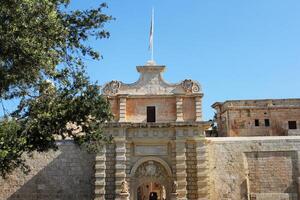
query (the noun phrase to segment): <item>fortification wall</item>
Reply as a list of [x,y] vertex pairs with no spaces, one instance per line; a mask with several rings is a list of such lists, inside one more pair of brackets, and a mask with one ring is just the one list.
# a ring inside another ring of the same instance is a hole
[[31,168],[31,172],[27,175],[25,175],[21,172],[17,170],[12,174],[7,177],[7,179],[0,179],[0,200],[77,200],[89,200],[93,199],[94,187],[93,188],[94,183],[93,179],[94,175],[94,156],[87,153],[81,150],[71,141],[58,142],[59,150],[57,151],[50,151],[46,153],[33,153],[32,157],[28,159],[28,164]]
[[293,136],[291,137],[247,137],[207,138],[207,147],[209,151],[210,194],[211,200],[247,200],[248,198],[252,200],[297,200],[300,196],[299,182],[300,154],[300,136]]
[[[294,200],[299,199],[300,195],[299,181],[300,173],[300,136],[292,136],[284,137],[238,137],[216,138],[206,138],[206,155],[205,169],[197,175],[195,169],[201,167],[203,163],[196,166],[195,161],[202,158],[196,156],[198,151],[194,143],[188,143],[186,147],[187,175],[187,180],[189,184],[187,191],[188,198],[193,198],[196,194],[197,186],[195,176],[199,176],[204,173],[208,178],[208,185],[204,188],[210,195],[210,200]],[[94,171],[95,157],[82,151],[71,142],[67,141],[59,143],[59,150],[55,152],[51,151],[42,154],[34,153],[32,158],[29,158],[28,163],[31,167],[32,171],[26,176],[18,170],[4,180],[0,178],[0,200],[31,200],[35,199],[42,200],[89,200],[93,199],[94,187]],[[109,166],[107,173],[107,189],[111,191],[115,191],[114,180],[114,151],[115,147],[111,146],[107,151],[107,166]],[[108,199],[114,197],[114,192],[105,194]],[[130,151],[126,156],[131,156]]]

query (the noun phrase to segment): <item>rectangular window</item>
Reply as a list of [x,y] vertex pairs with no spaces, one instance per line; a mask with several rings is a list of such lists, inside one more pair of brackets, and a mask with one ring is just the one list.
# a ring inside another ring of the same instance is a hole
[[255,126],[259,126],[259,120],[257,119],[255,119]]
[[265,126],[268,127],[270,126],[270,120],[269,119],[265,119]]
[[155,122],[156,121],[156,117],[155,106],[147,106],[147,122]]
[[288,128],[291,129],[297,129],[297,122],[295,121],[288,121]]

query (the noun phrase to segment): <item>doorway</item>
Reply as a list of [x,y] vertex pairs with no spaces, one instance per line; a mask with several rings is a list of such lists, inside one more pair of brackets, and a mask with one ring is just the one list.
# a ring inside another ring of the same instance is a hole
[[137,200],[166,200],[166,190],[165,186],[162,185],[156,182],[150,182],[140,185],[137,189]]

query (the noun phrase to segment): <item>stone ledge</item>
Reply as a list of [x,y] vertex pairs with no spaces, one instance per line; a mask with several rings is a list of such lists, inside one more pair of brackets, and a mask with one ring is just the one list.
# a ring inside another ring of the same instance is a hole
[[202,121],[198,122],[163,122],[145,123],[140,123],[122,122],[110,122],[105,124],[105,128],[116,128],[120,127],[131,128],[163,128],[182,127],[194,127],[205,126],[209,126],[211,122],[207,121]]
[[233,142],[237,142],[246,141],[244,142],[253,141],[271,141],[269,142],[276,141],[288,141],[292,140],[293,142],[298,141],[296,142],[300,142],[300,136],[260,136],[258,137],[206,137],[205,140],[209,142],[213,142],[215,143],[222,142],[220,143],[228,142],[228,143]]

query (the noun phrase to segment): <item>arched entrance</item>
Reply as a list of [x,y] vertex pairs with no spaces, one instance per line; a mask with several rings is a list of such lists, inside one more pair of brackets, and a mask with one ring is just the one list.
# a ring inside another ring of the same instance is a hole
[[130,200],[149,200],[155,199],[159,200],[170,199],[171,186],[172,178],[172,174],[171,170],[169,166],[166,162],[159,158],[153,157],[146,157],[139,160],[134,166],[131,171],[131,178]]
[[162,185],[158,183],[154,182],[149,182],[141,185],[137,188],[137,200],[144,200],[148,199],[153,200],[157,199],[158,200],[165,200],[166,198],[166,191],[165,186]]

